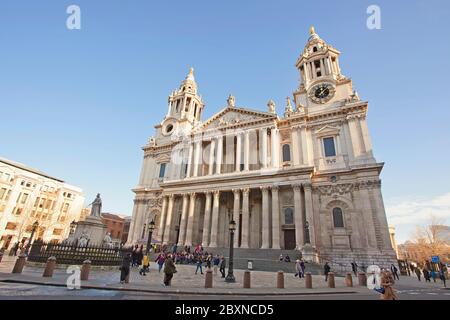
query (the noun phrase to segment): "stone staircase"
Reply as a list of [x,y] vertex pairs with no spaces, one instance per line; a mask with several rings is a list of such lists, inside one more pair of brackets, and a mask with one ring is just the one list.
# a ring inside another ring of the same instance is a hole
[[[286,273],[295,273],[295,261],[301,257],[301,252],[294,250],[261,249],[248,249],[234,248],[234,268],[236,269],[247,270],[249,259],[252,263],[252,270],[257,271],[266,271],[273,272],[282,271]],[[227,260],[227,266],[229,261],[229,248],[205,248],[205,250],[215,255],[216,254],[223,255]],[[320,265],[312,263],[306,263],[306,271],[315,274],[322,274],[322,268]],[[280,262],[279,259],[280,253],[284,256],[289,255],[291,262]]]

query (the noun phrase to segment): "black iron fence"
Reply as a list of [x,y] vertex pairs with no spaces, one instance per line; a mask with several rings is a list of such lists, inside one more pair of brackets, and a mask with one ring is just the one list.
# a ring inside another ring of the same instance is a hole
[[49,257],[53,256],[56,257],[57,264],[80,265],[86,260],[90,260],[92,265],[97,266],[119,266],[122,262],[123,258],[127,253],[131,253],[132,248],[108,248],[106,247],[89,245],[85,247],[80,247],[75,244],[55,244],[35,241],[31,247],[28,256],[28,261],[45,263]]

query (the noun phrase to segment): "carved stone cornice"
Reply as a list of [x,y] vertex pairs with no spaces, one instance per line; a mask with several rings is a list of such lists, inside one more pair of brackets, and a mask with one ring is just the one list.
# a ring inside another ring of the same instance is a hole
[[314,187],[314,191],[316,191],[320,193],[320,195],[330,196],[335,195],[341,195],[352,192],[354,189],[355,184],[353,183],[346,183],[344,184],[337,184],[321,186]]
[[248,196],[250,192],[250,188],[245,188],[241,189],[241,190],[244,196]]

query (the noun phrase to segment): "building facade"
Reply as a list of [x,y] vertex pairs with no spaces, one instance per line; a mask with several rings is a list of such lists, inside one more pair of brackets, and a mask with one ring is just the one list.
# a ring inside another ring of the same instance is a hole
[[391,243],[381,190],[380,173],[384,164],[375,161],[366,120],[368,102],[361,100],[352,87],[352,81],[341,73],[339,61],[340,52],[324,41],[311,29],[309,39],[296,64],[301,80],[292,97],[287,97],[284,115],[277,115],[274,102],[269,100],[266,112],[243,107],[237,107],[233,95],[228,98],[226,107],[207,120],[202,121],[204,102],[199,94],[192,68],[179,88],[169,95],[167,116],[156,127],[156,133],[143,148],[144,158],[138,186],[133,190],[136,195],[128,243],[146,242],[146,227],[153,218],[156,222],[158,239],[166,244],[191,245],[202,244],[206,247],[226,248],[229,243],[229,221],[234,220],[236,224],[235,244],[236,248],[300,250],[310,246],[317,255],[335,261],[393,261],[396,257]]
[[79,221],[82,211],[85,199],[81,189],[67,184],[63,180],[52,177],[44,173],[16,162],[2,158],[0,158],[0,249],[9,250],[16,243],[25,243],[30,238],[33,223],[37,221],[39,225],[34,235],[34,239],[40,239],[47,241],[59,242],[67,238],[70,231],[70,225],[72,221]]

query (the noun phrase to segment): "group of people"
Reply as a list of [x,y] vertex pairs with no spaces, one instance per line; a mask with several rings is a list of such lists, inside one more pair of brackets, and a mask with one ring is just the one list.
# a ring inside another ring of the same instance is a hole
[[448,270],[446,265],[440,262],[437,268],[432,266],[431,265],[427,260],[423,265],[423,267],[422,268],[418,266],[417,267],[413,265],[410,266],[411,270],[415,273],[418,279],[418,281],[421,281],[422,274],[426,282],[431,282],[431,278],[435,283],[437,278],[441,280],[444,285],[445,288],[446,286],[446,274]]
[[285,254],[287,255],[283,257],[283,254],[280,254],[279,259],[280,262],[291,262],[291,260],[288,254]]
[[[176,268],[176,264],[191,264],[196,265],[195,274],[203,274],[203,266],[209,269],[213,269],[214,275],[217,275],[219,270],[223,279],[225,275],[226,260],[224,256],[214,255],[205,251],[201,245],[197,245],[191,253],[191,248],[187,246],[181,251],[177,251],[177,247],[173,246],[169,251],[167,247],[160,247],[162,249],[156,257],[155,262],[158,266],[158,272],[164,272],[164,286],[170,286],[173,275],[177,272]],[[133,248],[131,253],[126,254],[122,261],[120,281],[122,283],[126,283],[130,272],[130,268],[136,267],[140,267],[139,274],[145,276],[148,271],[149,273],[150,261],[149,256],[144,250],[144,246],[135,245]]]

